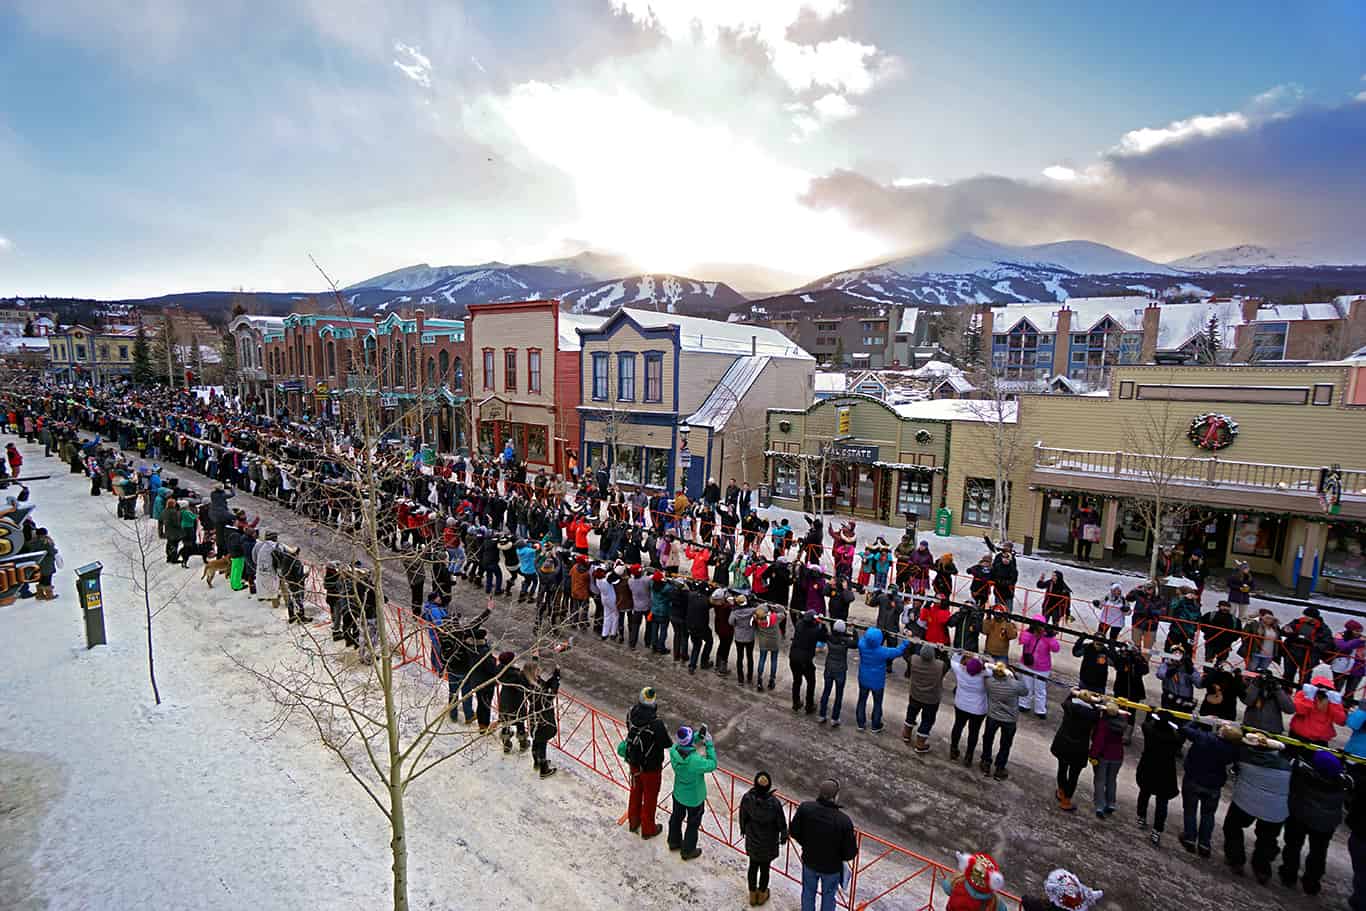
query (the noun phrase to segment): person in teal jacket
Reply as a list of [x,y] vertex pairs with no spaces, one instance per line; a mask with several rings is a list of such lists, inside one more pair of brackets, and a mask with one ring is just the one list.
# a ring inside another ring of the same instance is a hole
[[1357,707],[1348,716],[1346,723],[1351,732],[1350,736],[1345,746],[1345,751],[1355,756],[1366,758],[1366,709]]
[[[717,765],[712,739],[704,725],[696,733],[689,726],[681,726],[677,732],[675,745],[669,749],[669,759],[674,773],[673,804],[668,826],[668,846],[670,850],[681,850],[681,858],[687,861],[701,855],[697,843],[698,832],[706,802],[706,775],[715,770]],[[700,739],[703,752],[697,752],[696,745]]]
[[649,586],[650,598],[650,611],[645,634],[645,647],[659,654],[668,654],[668,640],[670,620],[670,593],[667,587],[665,576],[662,571],[655,571],[651,577]]
[[538,550],[531,542],[523,540],[518,543],[516,550],[518,561],[518,570],[522,577],[521,589],[518,598],[518,604],[535,598],[538,580],[537,563]]

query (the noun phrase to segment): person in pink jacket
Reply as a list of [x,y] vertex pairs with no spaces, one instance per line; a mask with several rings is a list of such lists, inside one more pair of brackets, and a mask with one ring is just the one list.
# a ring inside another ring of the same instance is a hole
[[1021,662],[1025,668],[1020,679],[1030,687],[1030,692],[1020,698],[1019,705],[1022,711],[1033,711],[1038,718],[1043,719],[1047,717],[1047,697],[1048,679],[1051,673],[1052,654],[1060,651],[1060,644],[1054,630],[1047,626],[1043,616],[1037,614],[1020,637],[1021,651]]
[[1326,747],[1334,738],[1337,727],[1346,723],[1346,713],[1342,703],[1342,694],[1333,689],[1332,681],[1325,677],[1315,677],[1311,682],[1306,684],[1294,695],[1294,715],[1290,723],[1289,733],[1293,737]]

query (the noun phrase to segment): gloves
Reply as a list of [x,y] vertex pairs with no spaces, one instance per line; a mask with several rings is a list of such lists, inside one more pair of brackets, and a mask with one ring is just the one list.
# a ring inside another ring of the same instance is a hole
[[1093,757],[1089,759],[1089,763],[1093,768],[1098,767],[1099,759]]
[[1302,692],[1305,697],[1309,699],[1312,699],[1316,698],[1318,691],[1318,687],[1311,683],[1307,683],[1302,686]]
[[1342,694],[1337,691],[1329,691],[1327,694],[1328,701],[1333,704],[1341,704],[1342,700]]

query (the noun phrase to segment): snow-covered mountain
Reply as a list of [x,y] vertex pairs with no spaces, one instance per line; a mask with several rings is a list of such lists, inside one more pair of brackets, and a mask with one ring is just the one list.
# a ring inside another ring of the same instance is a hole
[[918,303],[949,305],[965,303],[996,303],[1033,300],[1061,300],[1070,297],[1164,285],[1184,272],[1102,244],[1086,241],[1068,241],[1028,246],[1000,244],[971,234],[963,234],[940,246],[867,267],[835,273],[801,288],[797,292],[837,290],[875,305]]
[[637,265],[625,257],[613,254],[584,251],[574,256],[538,261],[530,265],[558,270],[565,273],[586,276],[597,281],[604,281],[622,276],[635,274],[641,271]]
[[1261,245],[1243,244],[1226,248],[1202,252],[1170,262],[1168,266],[1185,271],[1239,273],[1246,273],[1258,270],[1326,266],[1336,265],[1343,266],[1366,263],[1366,255],[1335,255],[1307,250],[1285,249],[1275,250]]
[[668,312],[692,315],[714,315],[726,313],[747,303],[744,297],[724,283],[706,282],[674,275],[657,273],[640,275],[595,284],[562,292],[557,295],[572,312],[581,313],[613,312],[623,306],[642,308],[657,308]]

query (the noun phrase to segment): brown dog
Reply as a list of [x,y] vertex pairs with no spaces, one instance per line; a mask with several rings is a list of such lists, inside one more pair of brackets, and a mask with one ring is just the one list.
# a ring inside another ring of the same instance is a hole
[[229,574],[231,563],[231,558],[227,557],[206,559],[204,564],[202,576],[206,582],[208,587],[212,589],[212,582],[216,575],[221,574],[225,576]]

